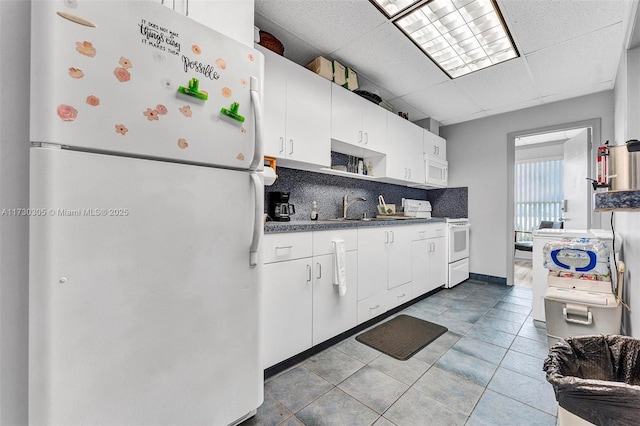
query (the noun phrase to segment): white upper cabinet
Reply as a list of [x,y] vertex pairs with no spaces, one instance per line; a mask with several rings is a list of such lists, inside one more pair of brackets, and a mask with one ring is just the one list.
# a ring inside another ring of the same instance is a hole
[[281,159],[281,165],[304,168],[309,165],[324,167],[330,167],[331,135],[331,82],[292,62],[260,46],[255,47],[265,54],[264,111],[264,154]]
[[156,0],[160,3],[169,8],[225,35],[248,46],[253,46],[254,28],[254,0]]
[[386,110],[338,85],[332,83],[332,102],[331,115],[332,119],[331,136],[333,140],[371,151],[382,152],[385,145],[387,112]]
[[423,129],[424,152],[427,157],[431,159],[437,159],[445,161],[447,160],[446,155],[446,140],[443,138],[425,129]]
[[402,181],[420,184],[425,182],[423,146],[423,129],[403,118],[392,113],[387,112],[386,165],[386,177],[394,181]]

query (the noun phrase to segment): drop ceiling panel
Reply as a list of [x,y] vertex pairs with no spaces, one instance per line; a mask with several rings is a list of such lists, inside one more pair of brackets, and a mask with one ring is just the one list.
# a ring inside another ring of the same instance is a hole
[[475,72],[459,78],[455,80],[455,84],[462,90],[478,105],[484,110],[488,110],[535,99],[539,97],[536,87],[529,74],[525,58],[517,58],[494,66],[490,72]]
[[376,30],[334,52],[334,57],[344,64],[349,65],[372,81],[378,83],[393,93],[398,97],[449,80],[445,74],[405,36],[390,22],[376,28]]
[[621,50],[622,34],[622,24],[617,24],[587,35],[527,56],[528,65],[542,96],[549,96],[566,92],[575,91],[605,82],[614,80]]
[[442,122],[446,120],[453,119],[463,116],[482,112],[482,109],[461,91],[452,80],[447,82],[403,96],[402,100],[415,107],[427,116]]
[[387,21],[385,17],[372,5],[368,1],[360,0],[320,1],[309,1],[255,0],[255,12],[282,26],[311,45],[328,54],[357,39],[366,35],[373,29]]
[[627,0],[563,0],[529,1],[518,0],[516,1],[501,1],[499,5],[519,47],[521,54],[528,54],[579,37],[622,21],[628,13],[631,2]]
[[538,98],[530,100],[519,103],[512,103],[499,107],[491,109],[484,111],[489,115],[496,115],[517,110],[538,106],[543,104],[542,99]]
[[613,89],[614,84],[613,80],[608,82],[604,82],[593,86],[584,87],[579,90],[569,92],[565,92],[548,96],[543,97],[542,100],[545,104],[578,97],[609,90]]

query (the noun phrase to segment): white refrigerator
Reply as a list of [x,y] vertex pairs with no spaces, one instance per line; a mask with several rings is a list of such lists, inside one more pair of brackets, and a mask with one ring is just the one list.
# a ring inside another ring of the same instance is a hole
[[259,308],[262,274],[260,250],[263,210],[262,148],[260,138],[260,89],[263,77],[263,57],[259,52],[176,13],[154,1],[33,0],[32,11],[29,334],[29,424],[102,425],[229,425],[252,415],[263,400],[263,373],[260,359]]

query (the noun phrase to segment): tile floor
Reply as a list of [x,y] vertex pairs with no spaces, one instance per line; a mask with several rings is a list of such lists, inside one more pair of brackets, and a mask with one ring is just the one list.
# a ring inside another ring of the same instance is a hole
[[468,281],[450,289],[445,289],[405,309],[401,312],[446,326],[450,330],[407,361],[398,361],[356,341],[354,335],[265,382],[265,401],[255,416],[242,425],[378,425],[555,425],[558,408],[551,385],[546,382],[542,364],[548,353],[544,323],[534,322],[531,316],[531,289]]

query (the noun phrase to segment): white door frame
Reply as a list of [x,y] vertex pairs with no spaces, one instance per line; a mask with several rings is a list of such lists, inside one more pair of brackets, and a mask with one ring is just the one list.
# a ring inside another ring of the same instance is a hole
[[[510,218],[505,225],[505,231],[507,250],[506,262],[507,278],[507,285],[514,285],[514,252],[513,247],[514,243],[513,239],[514,229],[513,221],[514,215],[514,181],[515,159],[515,139],[519,137],[565,130],[570,130],[580,128],[591,128],[591,137],[592,145],[588,155],[589,166],[588,171],[588,176],[593,177],[595,173],[595,165],[593,160],[598,146],[601,144],[601,118],[595,118],[586,120],[519,131],[513,132],[507,134],[507,204],[507,218]],[[590,223],[590,228],[600,228],[600,216],[592,213],[591,208],[588,212],[588,223]],[[592,197],[593,192],[590,188],[589,196]]]

